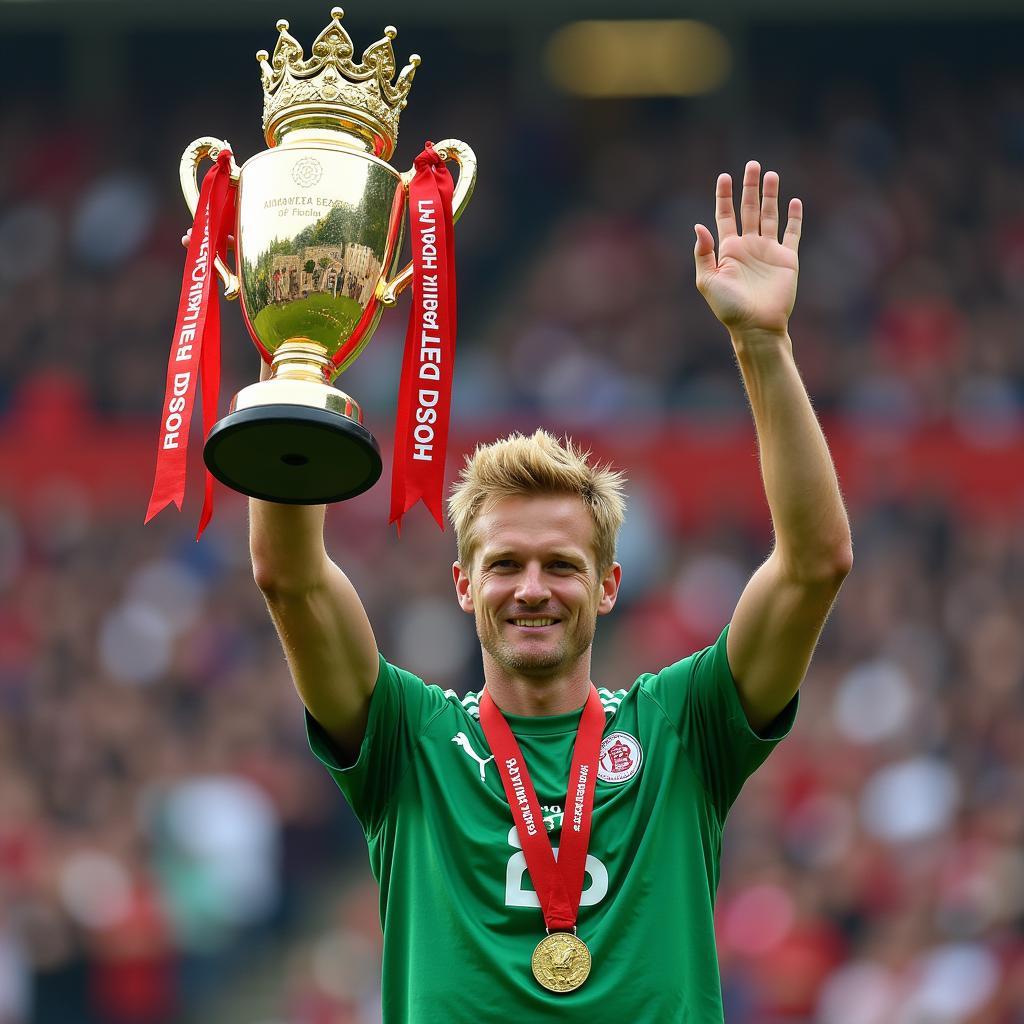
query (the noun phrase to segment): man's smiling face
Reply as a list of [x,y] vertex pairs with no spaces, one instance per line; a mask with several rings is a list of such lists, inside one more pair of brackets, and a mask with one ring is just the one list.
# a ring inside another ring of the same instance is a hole
[[511,674],[535,677],[556,676],[573,664],[592,646],[597,616],[612,610],[620,572],[616,564],[601,576],[595,561],[593,518],[581,498],[569,495],[507,496],[486,507],[473,524],[475,544],[468,576],[457,562],[453,572],[461,607],[474,614],[481,646],[497,664]]

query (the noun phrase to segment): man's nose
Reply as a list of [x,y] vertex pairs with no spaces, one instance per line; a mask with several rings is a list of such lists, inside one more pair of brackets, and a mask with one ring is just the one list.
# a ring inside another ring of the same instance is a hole
[[545,581],[543,571],[539,565],[528,565],[521,576],[515,591],[515,600],[525,604],[541,604],[550,598],[550,590]]

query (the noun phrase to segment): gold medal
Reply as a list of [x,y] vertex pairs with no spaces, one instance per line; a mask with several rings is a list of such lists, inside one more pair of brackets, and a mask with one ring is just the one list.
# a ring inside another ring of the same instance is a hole
[[547,990],[558,993],[573,991],[581,986],[589,975],[591,968],[591,956],[587,945],[573,933],[560,931],[550,933],[537,944],[532,956],[532,970],[537,981]]

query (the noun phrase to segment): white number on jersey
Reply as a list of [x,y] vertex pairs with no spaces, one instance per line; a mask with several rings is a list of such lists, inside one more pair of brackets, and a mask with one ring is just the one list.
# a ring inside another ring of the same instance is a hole
[[[528,876],[526,861],[516,827],[513,825],[508,836],[508,844],[518,851],[511,856],[507,864],[505,902],[508,907],[539,908],[540,904],[537,893],[531,889],[524,889],[523,882]],[[608,892],[608,872],[603,863],[596,857],[588,855],[586,860],[584,887],[580,902],[580,906],[592,906],[600,903]],[[555,846],[553,851],[557,860],[559,847]]]

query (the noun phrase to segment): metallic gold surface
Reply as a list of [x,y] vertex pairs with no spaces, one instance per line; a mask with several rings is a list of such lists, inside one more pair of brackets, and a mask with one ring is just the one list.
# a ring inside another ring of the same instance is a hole
[[331,366],[324,346],[305,339],[293,339],[284,343],[277,351],[272,362],[273,376],[269,379],[249,386],[235,396],[230,412],[257,405],[291,404],[308,406],[333,411],[362,423],[362,411],[356,400],[324,382]]
[[398,31],[392,26],[386,26],[383,38],[365,49],[359,64],[353,61],[354,48],[352,40],[340,22],[344,13],[340,6],[331,9],[332,20],[313,43],[311,56],[305,60],[302,46],[289,32],[289,22],[278,20],[279,37],[272,58],[262,49],[256,55],[261,68],[265,99],[263,125],[269,146],[277,145],[290,124],[316,118],[325,111],[334,119],[343,121],[350,132],[366,141],[370,152],[387,159],[394,151],[400,113],[404,109],[420,57],[414,54],[395,82],[396,63],[392,45]]
[[[361,423],[359,404],[328,385],[361,354],[384,311],[412,280],[412,264],[398,271],[412,170],[402,175],[386,161],[394,149],[398,125],[420,58],[414,55],[397,79],[392,42],[397,32],[391,27],[354,62],[352,40],[341,26],[342,8],[333,8],[331,23],[317,37],[308,60],[284,21],[278,21],[279,38],[272,59],[265,50],[258,53],[264,90],[264,126],[269,147],[238,167],[232,159],[231,177],[237,188],[237,221],[233,227],[235,271],[218,258],[214,261],[227,298],[238,298],[248,331],[273,364],[271,379],[244,389],[232,401],[232,412],[259,405],[296,404],[333,411]],[[194,214],[200,195],[198,171],[206,157],[214,161],[228,142],[206,135],[187,146],[180,161],[180,183],[190,211]],[[469,145],[449,138],[436,146],[443,159],[454,159],[461,167],[453,196],[453,217],[458,219],[472,195],[476,179],[476,159]]]
[[[198,169],[204,158],[208,157],[215,162],[221,150],[230,146],[227,142],[211,137],[203,137],[194,141],[187,147],[182,156],[179,167],[179,176],[181,185],[189,210],[194,215],[199,199]],[[232,301],[238,297],[240,284],[236,275],[229,270],[220,257],[215,257],[215,267],[224,285],[224,297]],[[231,164],[231,180],[237,183],[240,171],[232,157]]]
[[[401,176],[390,164],[362,150],[346,131],[326,125],[287,134],[279,146],[255,155],[232,173],[238,180],[238,221],[234,231],[238,273],[232,273],[218,257],[216,264],[229,299],[241,295],[243,315],[250,333],[272,355],[290,338],[305,338],[323,345],[332,364],[324,372],[329,381],[352,363],[370,340],[384,307],[392,306],[413,277],[411,262],[394,276],[401,246],[411,171]],[[446,139],[436,147],[443,158],[454,159],[461,166],[453,197],[453,219],[458,219],[474,192],[477,163],[471,147],[456,139]],[[180,164],[181,185],[191,211],[198,201],[197,167],[206,156],[214,159],[227,142],[204,136],[187,146]]]
[[304,338],[324,346],[332,360],[351,338],[352,344],[338,365],[329,367],[328,380],[352,362],[369,340],[383,309],[376,295],[378,282],[394,268],[404,227],[405,190],[397,172],[384,161],[345,145],[343,132],[334,131],[337,140],[310,142],[289,135],[280,146],[254,156],[243,165],[239,187],[237,245],[243,314],[250,331],[272,355],[289,338]]
[[531,962],[534,976],[542,986],[552,992],[561,993],[572,991],[578,988],[586,981],[591,969],[591,956],[587,945],[572,932],[551,932],[540,941],[534,951]]
[[323,382],[313,382],[306,380],[270,379],[247,386],[236,394],[230,406],[230,413],[258,406],[297,405],[331,411],[362,424],[362,410],[356,401],[336,388]]
[[320,383],[330,366],[325,347],[308,339],[295,338],[285,342],[277,351],[272,362],[273,375],[275,379],[306,380]]

